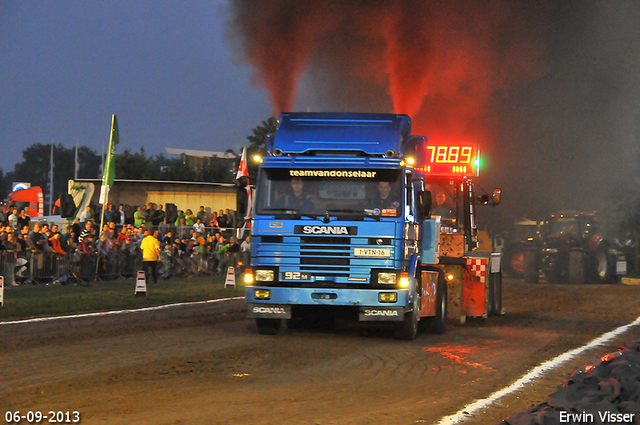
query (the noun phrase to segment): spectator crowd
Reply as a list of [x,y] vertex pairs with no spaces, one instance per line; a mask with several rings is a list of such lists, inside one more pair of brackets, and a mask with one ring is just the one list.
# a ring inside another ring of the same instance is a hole
[[137,206],[108,204],[102,221],[102,212],[90,205],[72,222],[60,230],[57,224],[34,221],[30,219],[27,209],[11,208],[8,212],[5,206],[0,206],[0,270],[9,286],[26,282],[45,283],[95,280],[95,278],[108,279],[133,276],[137,270],[142,270],[142,257],[141,244],[146,235],[156,238],[159,243],[159,260],[154,271],[159,277],[208,275],[224,273],[230,265],[238,272],[249,262],[250,238],[246,232],[244,240],[236,238],[237,222],[234,212],[228,209],[210,212],[203,205],[195,215],[190,209],[177,211],[177,218],[169,217],[161,205]]

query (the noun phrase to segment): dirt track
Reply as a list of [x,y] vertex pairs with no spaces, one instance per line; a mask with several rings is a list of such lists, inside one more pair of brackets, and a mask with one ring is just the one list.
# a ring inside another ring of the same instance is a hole
[[[126,315],[0,326],[0,403],[2,415],[7,411],[80,411],[83,424],[371,424],[432,423],[509,384],[539,364],[640,316],[640,287],[620,285],[601,286],[527,285],[520,280],[504,279],[504,305],[508,314],[461,325],[452,324],[445,335],[420,335],[415,342],[395,341],[385,329],[362,337],[358,324],[347,324],[339,329],[290,331],[285,328],[275,337],[257,335],[253,322],[244,317],[242,301]],[[615,350],[622,342],[640,337],[637,328],[608,345],[592,351],[470,419],[469,424],[495,424],[511,413],[540,402],[563,382],[569,373],[593,357]]]

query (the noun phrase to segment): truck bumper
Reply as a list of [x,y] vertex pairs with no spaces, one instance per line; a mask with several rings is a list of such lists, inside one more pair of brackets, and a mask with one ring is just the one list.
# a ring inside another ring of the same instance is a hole
[[[245,292],[246,300],[248,304],[248,317],[261,318],[291,318],[291,306],[316,306],[347,307],[358,308],[360,321],[401,321],[408,310],[409,298],[408,290],[391,289],[387,290],[379,289],[369,289],[365,290],[355,289],[303,288],[262,287],[247,287]],[[395,302],[382,300],[394,297],[388,294],[395,294]]]

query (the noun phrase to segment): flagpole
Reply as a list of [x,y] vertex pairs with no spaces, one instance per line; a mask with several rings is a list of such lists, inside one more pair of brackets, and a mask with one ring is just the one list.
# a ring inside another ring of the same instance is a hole
[[78,140],[76,141],[75,154],[74,175],[74,181],[77,180],[78,176],[78,159]]
[[[118,129],[116,116],[115,113],[112,117],[112,124],[106,161],[103,155],[103,178],[99,200],[102,205],[101,213],[100,228],[98,234],[98,243],[100,243],[100,239],[103,233],[105,208],[108,204],[108,199],[111,185],[113,184],[115,169],[114,159],[115,147],[119,141]],[[99,260],[96,263],[96,279],[98,279]]]
[[53,206],[54,200],[53,202],[54,194],[53,196],[54,190],[54,184],[53,180],[54,176],[54,162],[53,158],[54,150],[54,143],[53,140],[51,144],[50,165],[50,169],[49,176],[50,180],[49,185],[49,192],[48,196],[49,200],[49,216],[53,215],[52,214]]

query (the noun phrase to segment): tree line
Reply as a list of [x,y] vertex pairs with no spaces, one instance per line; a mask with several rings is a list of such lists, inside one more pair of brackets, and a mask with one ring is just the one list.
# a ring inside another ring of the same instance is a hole
[[[220,158],[216,157],[198,158],[183,156],[176,158],[169,158],[161,154],[153,156],[147,155],[143,147],[136,153],[127,148],[115,154],[116,179],[211,182],[230,183],[234,182],[242,150],[238,153],[228,148],[229,158]],[[29,182],[33,186],[41,186],[45,194],[49,179],[51,148],[50,144],[35,143],[25,148],[22,152],[23,161],[14,165],[14,171],[8,172],[0,171],[0,199],[4,199],[11,190],[11,182]],[[54,175],[54,198],[57,199],[59,194],[67,192],[68,181],[76,176],[76,146],[68,148],[58,143],[53,149]],[[85,146],[78,146],[77,179],[101,179],[103,174],[103,158],[101,154]],[[277,123],[276,118],[269,118],[253,129],[251,135],[247,137],[249,144],[247,148],[249,158],[254,154],[264,154],[266,135],[275,132]],[[250,174],[255,174],[255,166],[250,162]]]

